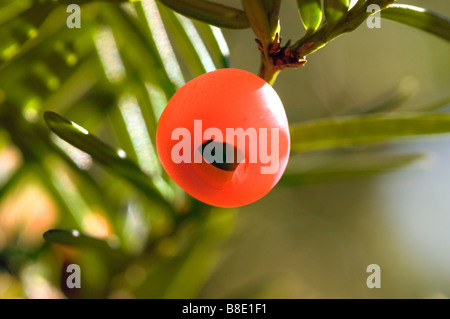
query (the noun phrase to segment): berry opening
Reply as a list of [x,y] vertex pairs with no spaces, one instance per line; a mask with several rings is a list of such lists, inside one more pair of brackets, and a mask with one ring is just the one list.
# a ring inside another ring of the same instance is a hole
[[212,139],[200,145],[199,150],[206,162],[221,170],[230,172],[235,171],[239,164],[243,161],[244,157],[244,153],[234,146],[224,142],[223,143],[217,142]]

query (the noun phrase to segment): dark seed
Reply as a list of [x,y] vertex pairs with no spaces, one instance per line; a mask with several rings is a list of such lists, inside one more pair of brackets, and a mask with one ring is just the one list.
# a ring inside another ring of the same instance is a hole
[[[214,140],[210,140],[200,145],[199,150],[206,162],[214,166],[215,167],[225,171],[234,171],[242,161],[244,157],[243,153],[239,149],[232,145],[225,143],[215,142]],[[220,158],[216,162],[216,153],[217,151],[222,153],[217,155]],[[208,145],[208,151],[205,153],[205,149]]]

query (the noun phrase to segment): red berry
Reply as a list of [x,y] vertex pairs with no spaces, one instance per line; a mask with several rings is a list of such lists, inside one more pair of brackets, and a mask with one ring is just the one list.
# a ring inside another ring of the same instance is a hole
[[280,179],[288,162],[290,143],[288,123],[282,103],[274,89],[261,78],[249,72],[237,69],[220,69],[200,76],[187,83],[175,93],[167,105],[159,120],[156,137],[158,155],[164,168],[172,179],[190,195],[205,203],[216,206],[231,207],[249,204],[259,199],[268,193]]

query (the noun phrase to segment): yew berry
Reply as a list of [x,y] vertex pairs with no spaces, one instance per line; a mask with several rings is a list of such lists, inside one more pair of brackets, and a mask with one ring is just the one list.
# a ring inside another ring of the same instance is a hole
[[288,123],[282,103],[274,89],[261,78],[249,72],[237,69],[220,69],[202,75],[192,80],[179,89],[170,100],[160,118],[157,129],[156,140],[158,155],[164,168],[172,179],[190,195],[205,203],[216,206],[230,207],[246,205],[259,199],[268,193],[277,183],[285,170],[288,161],[290,144]]

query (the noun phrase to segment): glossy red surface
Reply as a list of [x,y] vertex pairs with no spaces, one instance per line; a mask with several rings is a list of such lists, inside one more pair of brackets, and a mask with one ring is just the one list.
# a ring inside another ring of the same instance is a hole
[[[164,168],[172,179],[190,195],[210,205],[228,207],[240,206],[252,203],[267,194],[277,184],[285,169],[288,161],[290,144],[288,123],[282,103],[274,89],[259,77],[246,71],[235,69],[220,69],[200,76],[187,83],[174,94],[162,114],[158,124],[156,139],[158,155]],[[226,143],[238,148],[244,155],[244,160],[232,171],[223,170],[205,161],[201,154],[202,144],[212,140],[219,143]],[[243,151],[237,139],[226,139],[226,129],[242,129],[247,132],[256,132],[256,140],[247,136]],[[215,128],[223,132],[208,137],[203,135],[208,128]],[[184,156],[185,162],[176,163],[180,159],[174,160],[174,156]],[[189,150],[180,150],[181,140],[185,145],[189,145]],[[174,134],[174,130],[178,129],[189,134],[182,135]],[[273,156],[269,161],[259,154],[262,150],[264,155]],[[202,163],[195,163],[195,158],[201,158]],[[267,146],[261,145],[262,140],[267,141]],[[199,122],[202,128],[199,130]],[[278,141],[274,138],[278,135]]]

